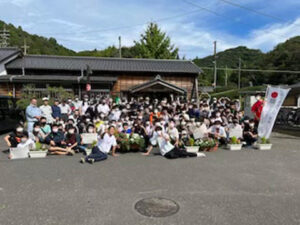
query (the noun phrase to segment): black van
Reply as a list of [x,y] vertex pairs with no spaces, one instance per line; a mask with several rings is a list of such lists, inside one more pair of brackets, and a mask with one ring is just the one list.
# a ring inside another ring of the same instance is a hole
[[17,99],[12,97],[6,96],[0,96],[0,133],[2,133],[10,131],[14,129],[19,122],[24,120],[24,113],[23,111],[18,109],[16,103]]

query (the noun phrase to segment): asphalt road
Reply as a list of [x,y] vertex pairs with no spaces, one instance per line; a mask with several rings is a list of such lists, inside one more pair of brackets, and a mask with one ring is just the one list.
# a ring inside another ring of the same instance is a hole
[[[79,163],[80,155],[72,156],[54,156],[43,159],[30,159],[9,161],[4,153],[0,152],[0,225],[46,225],[50,224],[71,225],[94,225],[98,224],[125,225],[146,225],[171,224],[206,225],[214,224],[227,225],[285,225],[300,224],[300,138],[275,133],[272,138],[273,147],[272,151],[245,150],[234,152],[223,150],[207,154],[207,158],[199,158],[168,160],[156,155],[146,157],[136,153],[124,154],[116,158],[111,157],[107,160],[93,165]],[[135,203],[141,199],[150,197],[162,197],[176,201],[180,208],[177,214],[163,218],[148,218],[137,213],[134,208]],[[0,143],[1,150],[5,150],[2,135]]]

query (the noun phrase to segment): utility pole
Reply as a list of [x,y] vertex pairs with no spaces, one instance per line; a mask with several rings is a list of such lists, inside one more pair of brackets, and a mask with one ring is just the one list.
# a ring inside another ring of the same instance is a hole
[[122,58],[122,51],[121,46],[122,48],[121,41],[121,36],[119,36],[119,58]]
[[225,73],[225,85],[227,88],[227,81],[228,77],[227,70],[227,66],[226,64]]
[[21,47],[25,50],[23,51],[24,55],[27,55],[27,49],[31,46],[27,46],[26,41],[26,39],[24,39],[24,45]]
[[238,76],[238,89],[242,88],[241,87],[241,57],[239,57],[239,61]]
[[9,43],[9,39],[10,35],[8,30],[6,30],[6,26],[4,24],[3,30],[0,31],[0,47],[8,47]]
[[214,62],[213,60],[214,66],[214,87],[216,90],[217,84],[217,60],[216,51],[217,43],[218,42],[214,41]]

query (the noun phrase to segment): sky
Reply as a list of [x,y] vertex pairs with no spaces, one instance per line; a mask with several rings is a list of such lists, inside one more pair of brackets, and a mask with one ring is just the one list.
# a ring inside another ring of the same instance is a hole
[[0,0],[0,20],[20,26],[27,32],[47,37],[54,37],[58,42],[66,47],[76,51],[102,49],[112,45],[118,46],[118,37],[122,36],[122,46],[133,46],[134,40],[138,40],[150,22],[156,22],[159,26],[171,39],[172,44],[179,48],[180,57],[191,59],[198,57],[204,57],[213,53],[213,42],[217,40],[217,51],[222,51],[229,48],[233,48],[241,45],[250,48],[259,49],[264,52],[272,50],[278,43],[283,42],[293,36],[300,35],[300,0],[191,0],[81,0]]

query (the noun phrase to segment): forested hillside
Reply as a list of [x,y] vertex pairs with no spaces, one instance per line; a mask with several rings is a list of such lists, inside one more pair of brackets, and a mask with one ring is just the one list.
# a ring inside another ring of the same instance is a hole
[[[228,70],[218,70],[217,86],[224,86],[226,77],[227,77],[227,87],[236,87],[238,79],[238,72],[230,70],[230,68],[238,68],[239,58],[241,58],[241,68],[245,68],[271,70],[300,70],[300,36],[296,36],[283,43],[278,44],[271,52],[264,53],[256,49],[250,49],[244,46],[240,46],[217,53],[217,66],[221,68],[228,68]],[[6,24],[0,20],[0,31],[5,25],[10,34],[9,46],[20,47],[24,45],[24,39],[29,47],[28,54],[62,55],[81,56],[110,57],[119,57],[119,51],[117,47],[113,46],[109,46],[102,50],[89,50],[76,52],[57,43],[56,38],[46,38],[41,36],[29,34],[20,27],[16,27],[11,24]],[[170,38],[155,24],[151,23],[146,31],[140,36],[140,40],[134,42],[134,46],[122,47],[122,58],[140,58],[173,59],[178,59],[178,49],[171,42]],[[290,84],[300,82],[300,76],[297,74],[250,72],[243,71],[241,78],[241,86],[246,87],[250,85],[259,85],[268,83],[273,84]],[[201,67],[204,71],[199,80],[200,85],[211,85],[213,81],[213,66],[214,56],[208,56],[203,58],[194,58],[194,63]],[[211,69],[204,69],[208,67]]]

